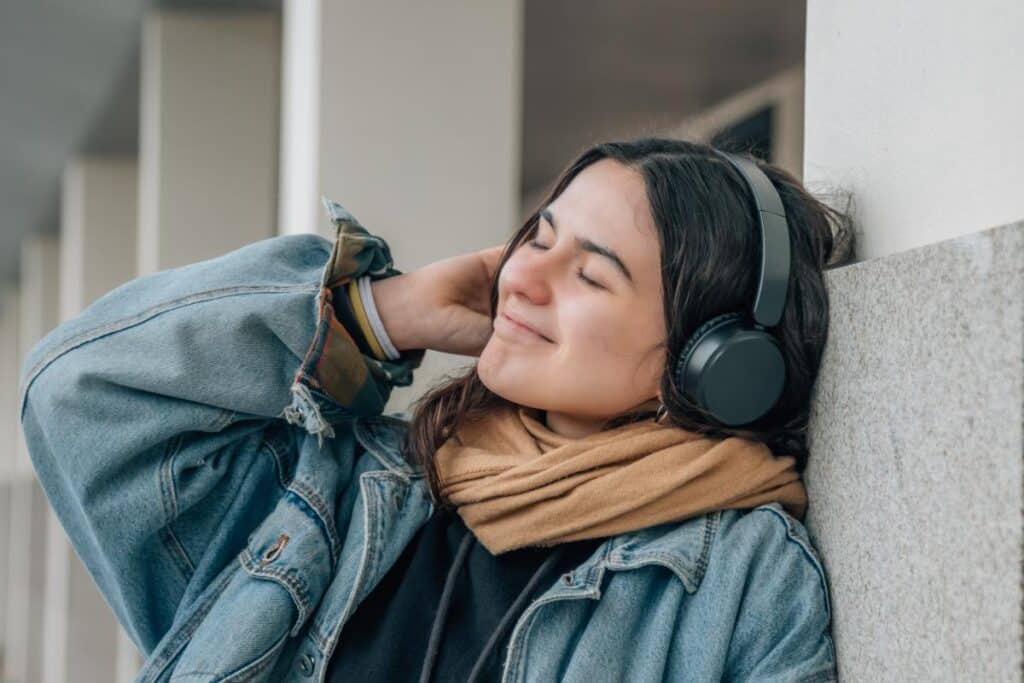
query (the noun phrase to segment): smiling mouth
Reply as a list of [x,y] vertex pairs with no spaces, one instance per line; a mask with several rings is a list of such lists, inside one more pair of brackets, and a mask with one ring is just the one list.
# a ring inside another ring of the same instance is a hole
[[502,313],[495,320],[495,329],[501,328],[519,336],[524,336],[549,343],[553,343],[553,340],[516,321]]

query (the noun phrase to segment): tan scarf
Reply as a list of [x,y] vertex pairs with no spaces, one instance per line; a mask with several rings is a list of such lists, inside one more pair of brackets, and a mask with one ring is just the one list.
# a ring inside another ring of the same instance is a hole
[[434,455],[442,487],[478,540],[494,555],[528,546],[549,546],[570,541],[609,536],[693,517],[718,509],[753,507],[776,500],[789,512],[802,521],[807,505],[807,496],[792,456],[774,456],[765,444],[739,438],[713,439],[650,419],[576,439],[556,434],[540,421],[541,411],[513,406],[490,413],[486,418],[464,425]]

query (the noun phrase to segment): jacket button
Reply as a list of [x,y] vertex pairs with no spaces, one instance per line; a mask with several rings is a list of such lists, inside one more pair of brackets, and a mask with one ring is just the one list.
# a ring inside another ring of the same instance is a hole
[[298,663],[298,667],[301,674],[305,677],[309,677],[312,675],[314,668],[314,660],[312,656],[304,653],[301,656]]
[[565,584],[570,585],[572,584],[573,578],[571,573],[568,573],[563,575],[563,580]]

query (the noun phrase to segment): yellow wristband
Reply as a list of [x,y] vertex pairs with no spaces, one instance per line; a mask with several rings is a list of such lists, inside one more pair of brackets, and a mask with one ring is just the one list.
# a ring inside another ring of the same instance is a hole
[[354,314],[366,340],[370,346],[375,357],[379,360],[386,360],[387,357],[379,343],[377,338],[372,329],[365,311],[362,300],[359,294],[357,283],[355,278],[348,283],[348,291]]

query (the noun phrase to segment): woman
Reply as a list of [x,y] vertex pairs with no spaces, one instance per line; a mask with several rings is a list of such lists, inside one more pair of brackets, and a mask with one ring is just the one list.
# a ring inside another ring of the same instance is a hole
[[[813,198],[788,173],[759,163],[785,207],[791,255],[787,296],[775,337],[785,363],[785,384],[768,412],[747,425],[725,425],[689,398],[673,368],[698,325],[723,313],[750,310],[759,271],[761,236],[750,188],[727,157],[704,145],[648,138],[594,146],[567,168],[546,200],[506,245],[443,260],[407,274],[394,270],[388,245],[335,203],[326,203],[339,234],[334,244],[312,234],[258,241],[220,258],[134,280],[110,293],[47,337],[30,352],[23,375],[22,423],[38,477],[74,545],[130,636],[146,656],[141,681],[465,681],[835,680],[826,574],[801,522],[808,501],[801,483],[809,400],[826,339],[829,306],[821,270],[848,255],[848,244],[831,233],[840,216]],[[411,415],[380,415],[393,387],[409,385],[427,349],[480,356],[474,368],[423,395]]]

